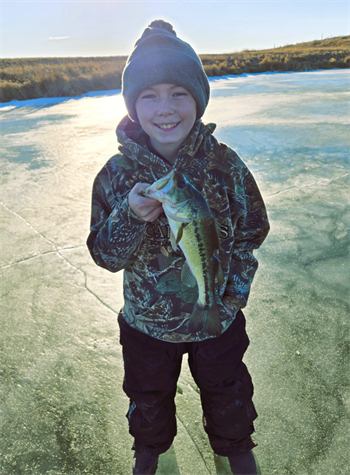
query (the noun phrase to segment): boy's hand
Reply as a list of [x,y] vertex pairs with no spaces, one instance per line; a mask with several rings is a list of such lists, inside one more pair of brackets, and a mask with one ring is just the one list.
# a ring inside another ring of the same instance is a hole
[[149,184],[141,183],[137,183],[130,192],[128,198],[129,205],[133,212],[140,218],[146,221],[152,221],[156,220],[163,210],[162,205],[159,201],[144,197],[140,195],[140,192],[145,189],[149,186]]

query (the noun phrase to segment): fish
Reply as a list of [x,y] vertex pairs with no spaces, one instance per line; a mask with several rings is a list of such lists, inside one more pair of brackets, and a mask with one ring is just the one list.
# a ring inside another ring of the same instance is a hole
[[170,227],[170,240],[172,248],[176,251],[179,245],[184,254],[187,263],[182,267],[181,278],[184,284],[190,287],[198,284],[198,299],[195,304],[189,320],[189,327],[191,332],[205,331],[212,336],[221,336],[221,323],[217,299],[220,300],[215,291],[215,279],[221,285],[224,281],[223,272],[217,254],[219,247],[219,242],[216,224],[207,202],[202,193],[196,189],[180,171],[172,169],[169,173],[142,191],[141,195],[161,202]]

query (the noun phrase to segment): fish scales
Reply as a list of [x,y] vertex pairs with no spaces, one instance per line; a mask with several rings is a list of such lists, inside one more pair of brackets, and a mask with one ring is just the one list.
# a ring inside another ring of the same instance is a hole
[[189,320],[190,331],[197,332],[203,330],[214,336],[219,336],[221,332],[221,326],[220,317],[215,295],[215,278],[217,277],[220,284],[223,280],[221,268],[215,254],[219,247],[219,242],[215,222],[204,196],[177,170],[172,170],[169,174],[159,180],[142,192],[142,195],[162,202],[164,211],[167,216],[172,235],[171,242],[174,249],[179,245],[183,252],[189,267],[198,285],[198,299]]
[[[184,229],[183,239],[183,243],[180,241],[179,245],[183,250],[188,263],[197,280],[199,291],[199,296],[198,301],[204,306],[210,305],[213,303],[211,298],[214,291],[214,281],[213,277],[214,269],[214,262],[212,258],[210,263],[208,253],[206,253],[206,249],[212,249],[212,244],[209,238],[211,232],[216,232],[216,229],[203,229],[199,222],[195,221],[193,223],[193,232],[194,236],[192,235],[191,224]],[[194,256],[197,254],[199,258],[199,262],[194,261],[194,262],[191,266],[191,259],[186,256],[192,252],[188,252],[186,244],[188,240],[194,247],[198,247],[193,251]]]

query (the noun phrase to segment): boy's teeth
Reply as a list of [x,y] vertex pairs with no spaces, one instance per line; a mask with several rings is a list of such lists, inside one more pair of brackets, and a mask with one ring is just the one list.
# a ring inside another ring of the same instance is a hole
[[159,128],[164,129],[168,129],[173,128],[177,126],[177,122],[176,124],[162,125],[158,125]]

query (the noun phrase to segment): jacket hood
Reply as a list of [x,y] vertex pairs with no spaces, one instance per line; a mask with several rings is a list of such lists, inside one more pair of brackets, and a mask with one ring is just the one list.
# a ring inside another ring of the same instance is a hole
[[[150,167],[165,163],[162,159],[150,152],[147,146],[147,140],[148,136],[143,130],[140,124],[134,122],[126,115],[118,125],[116,131],[117,137],[120,144],[119,151],[138,163]],[[186,168],[190,163],[201,147],[206,142],[210,142],[209,149],[213,150],[216,140],[212,135],[217,125],[212,123],[204,124],[201,120],[197,120],[194,125],[189,135],[180,148],[176,162],[181,162],[181,168]]]

